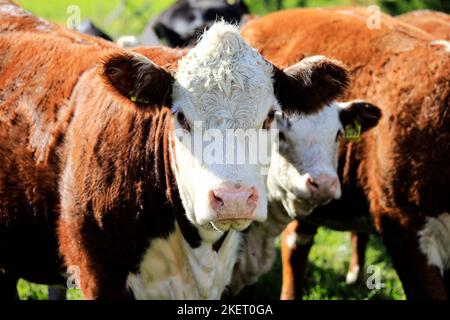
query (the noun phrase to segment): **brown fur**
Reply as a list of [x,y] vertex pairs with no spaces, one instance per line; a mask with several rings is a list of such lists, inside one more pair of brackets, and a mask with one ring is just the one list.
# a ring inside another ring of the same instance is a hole
[[323,54],[343,61],[352,72],[353,84],[345,99],[360,98],[375,102],[382,109],[383,117],[379,125],[362,139],[361,143],[347,143],[342,149],[340,155],[340,169],[343,191],[342,199],[320,209],[310,217],[316,223],[344,230],[370,230],[363,215],[369,214],[378,232],[382,235],[409,298],[448,298],[442,278],[436,268],[427,265],[427,258],[418,250],[417,233],[422,227],[426,216],[434,216],[450,211],[450,199],[448,195],[450,176],[450,117],[449,106],[450,84],[450,57],[443,47],[429,45],[433,38],[426,33],[383,14],[381,30],[369,30],[366,26],[366,17],[362,15],[361,10],[339,9],[297,9],[278,12],[251,22],[242,29],[243,36],[268,59],[283,67],[289,66],[305,56]]
[[450,41],[450,15],[446,14],[446,13],[429,10],[417,10],[395,17],[402,21],[412,25],[420,29],[425,31],[430,34],[438,40],[446,40]]
[[[450,16],[444,13],[430,10],[417,10],[395,17],[399,20],[412,25],[430,34],[437,40],[450,40]],[[368,234],[365,233],[351,232],[352,254],[349,269],[349,273],[357,267],[361,269],[364,265],[366,248],[367,246]],[[448,275],[445,276],[446,284],[449,282]],[[447,292],[449,292],[449,288],[447,286]]]
[[[114,44],[79,41],[77,32],[67,31],[69,35],[35,30],[30,25],[40,23],[39,19],[29,16],[12,23],[7,15],[0,18],[0,142],[0,267],[6,271],[6,279],[0,281],[14,284],[18,277],[41,283],[61,283],[63,279],[60,274],[65,271],[64,264],[80,266],[85,298],[127,298],[122,277],[135,267],[149,238],[172,229],[175,217],[171,214],[162,215],[155,212],[174,212],[188,241],[194,245],[198,240],[194,230],[182,221],[184,217],[172,175],[167,152],[172,115],[166,107],[160,110],[148,108],[136,109],[131,103],[121,105],[102,83],[95,71],[106,49],[117,50]],[[65,188],[60,179],[68,159],[77,162],[76,182],[80,192],[65,200],[73,201],[73,209],[65,212],[65,219],[59,219],[59,188]],[[186,52],[164,48],[135,49],[173,72],[177,60]],[[102,269],[102,263],[111,266],[112,271]],[[58,223],[60,247],[59,251],[56,231]],[[91,262],[92,255],[97,255],[97,262]],[[150,206],[156,210],[146,210]],[[63,253],[65,262],[59,252]]]

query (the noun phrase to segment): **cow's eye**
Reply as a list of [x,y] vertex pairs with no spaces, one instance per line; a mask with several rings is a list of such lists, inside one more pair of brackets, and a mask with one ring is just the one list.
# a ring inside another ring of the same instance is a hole
[[275,110],[270,110],[265,120],[263,125],[263,129],[269,129],[271,124],[275,118]]
[[190,129],[190,127],[185,116],[183,112],[177,112],[176,116],[177,118],[177,120],[180,125],[184,129],[189,131]]
[[340,130],[339,130],[336,135],[335,141],[337,141],[335,142],[339,141],[339,139],[343,136],[343,132]]

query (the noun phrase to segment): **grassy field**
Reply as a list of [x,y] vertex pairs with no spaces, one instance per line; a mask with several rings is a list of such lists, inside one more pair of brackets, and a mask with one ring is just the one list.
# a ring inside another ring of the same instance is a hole
[[[309,256],[309,267],[307,275],[306,293],[305,300],[331,300],[356,299],[379,300],[383,299],[392,300],[405,299],[402,286],[387,254],[380,238],[375,236],[371,236],[366,255],[367,266],[372,265],[378,268],[381,272],[382,289],[378,290],[368,290],[365,279],[358,283],[350,286],[346,285],[345,280],[351,254],[350,234],[345,232],[337,232],[321,228],[315,238],[315,243]],[[246,289],[242,292],[241,297],[245,299],[278,299],[281,288],[281,265],[280,252],[272,272],[266,275],[255,285]]]
[[[386,286],[380,290],[369,290],[363,283],[349,287],[345,283],[345,277],[350,255],[349,233],[342,233],[321,229],[316,238],[316,244],[313,248],[310,257],[310,266],[308,274],[308,288],[307,299],[404,299],[404,294],[401,285],[382,244],[379,238],[372,237],[367,254],[367,264],[379,267],[382,272],[382,281]],[[76,5],[80,8],[81,20],[90,19],[107,32],[115,37],[128,34],[140,34],[149,19],[172,4],[174,0],[129,0],[130,5],[121,12],[120,17],[114,15],[120,1],[116,0],[103,1],[99,0],[20,0],[21,4],[36,15],[60,24],[66,24],[69,15],[68,8],[72,5]],[[281,283],[281,267],[278,259],[273,271],[262,278],[258,284],[244,291],[240,297],[248,299],[278,299]],[[22,280],[18,284],[20,299],[47,299],[47,286],[32,284]],[[347,5],[356,1],[344,0],[308,0],[307,6]],[[262,14],[276,8],[266,8],[261,0],[247,1],[253,13]],[[71,290],[68,295],[69,299],[80,299],[82,295],[76,290]],[[297,4],[299,0],[285,0],[285,7],[291,7]],[[370,4],[376,1],[362,0],[358,4]]]

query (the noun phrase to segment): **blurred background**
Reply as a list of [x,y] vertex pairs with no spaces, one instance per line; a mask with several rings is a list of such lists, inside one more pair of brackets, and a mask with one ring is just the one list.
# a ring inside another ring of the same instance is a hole
[[[77,5],[81,10],[81,20],[91,20],[100,28],[115,38],[124,35],[139,35],[151,19],[175,3],[175,0],[38,0],[17,0],[21,5],[37,15],[54,22],[65,24],[68,16],[67,9],[72,5]],[[450,0],[244,0],[252,14],[263,15],[281,8],[341,6],[357,5],[366,6],[375,4],[380,6],[384,12],[394,15],[418,9],[429,9],[450,12]]]
[[[315,239],[315,243],[309,256],[310,262],[308,274],[306,299],[405,299],[401,284],[382,243],[378,237],[372,236],[369,242],[366,261],[366,265],[372,265],[381,270],[381,277],[382,287],[374,290],[369,290],[365,279],[354,285],[350,286],[345,284],[345,276],[348,268],[351,252],[350,234],[332,231],[321,228]],[[74,5],[80,9],[81,21],[91,20],[94,24],[115,39],[124,35],[140,36],[146,26],[152,19],[175,3],[175,0],[25,0],[18,0],[20,4],[37,16],[59,24],[66,25]],[[361,6],[378,5],[384,12],[395,15],[418,9],[431,9],[450,13],[450,0],[244,0],[251,14],[262,15],[284,8],[303,7],[350,6]],[[279,252],[277,262],[272,272],[263,277],[257,285],[244,290],[240,297],[246,299],[260,299],[271,300],[279,298],[281,283],[281,266]],[[29,283],[21,279],[19,283],[19,293],[21,299],[47,299],[47,287]],[[71,289],[68,293],[68,299],[81,299],[80,291]]]

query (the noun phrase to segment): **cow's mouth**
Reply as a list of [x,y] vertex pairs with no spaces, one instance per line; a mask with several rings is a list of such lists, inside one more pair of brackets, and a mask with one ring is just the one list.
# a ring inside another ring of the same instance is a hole
[[216,230],[221,232],[225,232],[230,230],[231,229],[237,230],[238,231],[242,231],[248,228],[252,221],[253,220],[247,219],[231,219],[227,220],[221,220],[210,222],[211,226]]

